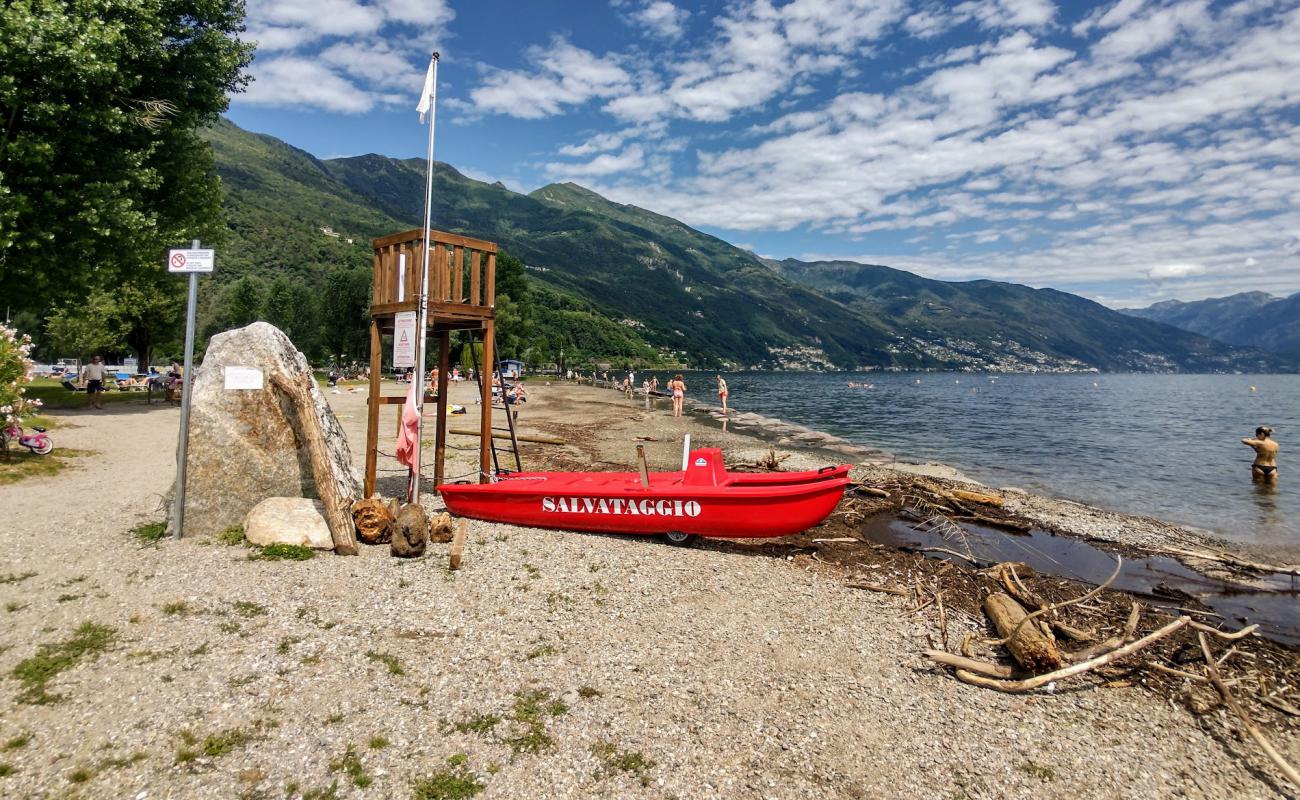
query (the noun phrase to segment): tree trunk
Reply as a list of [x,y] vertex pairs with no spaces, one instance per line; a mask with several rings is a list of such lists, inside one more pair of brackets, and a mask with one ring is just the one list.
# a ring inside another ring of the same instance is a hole
[[1037,620],[1030,620],[1021,624],[1027,615],[1023,607],[1005,593],[994,593],[986,597],[984,606],[986,613],[1002,638],[1011,637],[1006,646],[1018,663],[1031,672],[1041,672],[1059,669],[1063,663],[1062,657],[1054,642],[1037,626]]

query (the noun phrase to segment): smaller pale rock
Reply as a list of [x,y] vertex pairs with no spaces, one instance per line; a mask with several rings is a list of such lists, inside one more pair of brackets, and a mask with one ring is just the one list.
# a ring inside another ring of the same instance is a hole
[[252,544],[262,546],[278,543],[304,546],[321,550],[334,550],[334,543],[320,503],[307,498],[295,497],[272,497],[259,502],[246,516],[243,525],[246,539]]
[[453,537],[453,526],[452,519],[449,513],[444,512],[430,519],[429,528],[429,541],[432,543],[447,543],[452,541]]

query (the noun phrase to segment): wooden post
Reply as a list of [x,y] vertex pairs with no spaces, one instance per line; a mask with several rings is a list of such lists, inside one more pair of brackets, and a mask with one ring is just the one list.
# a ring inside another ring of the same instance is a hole
[[439,352],[439,376],[437,385],[435,464],[434,483],[435,487],[443,482],[444,475],[448,404],[450,334],[446,330],[438,334]]
[[[489,253],[487,257],[486,271],[484,281],[484,298],[483,305],[494,308],[495,302],[495,287],[496,253]],[[495,367],[489,372],[491,373],[495,372]],[[486,358],[484,363],[490,363]]]
[[345,497],[340,494],[333,467],[328,455],[324,435],[308,383],[312,378],[307,375],[304,382],[294,381],[279,373],[273,373],[270,377],[271,384],[289,399],[297,414],[304,446],[308,453],[317,492],[325,508],[325,514],[337,555],[358,555],[355,534],[355,526],[351,513],[352,498]]
[[[492,389],[492,378],[495,373],[493,365],[495,357],[494,350],[494,319],[489,319],[484,322],[483,353],[483,361],[481,365],[481,384],[484,388],[480,406],[481,421],[480,426],[480,483],[489,483],[491,479],[492,417],[493,394]],[[494,256],[489,255],[488,272],[490,277],[494,267]]]
[[642,487],[646,489],[650,488],[648,465],[645,452],[644,445],[637,445],[636,449]]
[[452,258],[452,294],[451,301],[458,303],[464,302],[463,290],[464,278],[464,250],[462,246],[457,245],[454,250],[454,254]]
[[471,251],[470,266],[470,289],[469,304],[472,306],[478,306],[482,303],[481,296],[481,271],[480,263],[481,253],[477,250]]
[[464,546],[467,535],[468,524],[466,520],[461,519],[453,536],[449,558],[449,569],[454,571],[460,568],[463,555]]
[[370,362],[366,450],[364,493],[367,498],[374,493],[376,480],[378,431],[380,406],[379,400],[381,388],[382,358],[382,342],[377,321],[372,319],[370,326]]

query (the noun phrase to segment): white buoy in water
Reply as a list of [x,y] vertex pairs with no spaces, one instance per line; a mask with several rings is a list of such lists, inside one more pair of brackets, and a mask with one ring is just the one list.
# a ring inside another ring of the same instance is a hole
[[1254,393],[1257,392],[1257,387],[1253,385],[1249,387],[1250,392]]

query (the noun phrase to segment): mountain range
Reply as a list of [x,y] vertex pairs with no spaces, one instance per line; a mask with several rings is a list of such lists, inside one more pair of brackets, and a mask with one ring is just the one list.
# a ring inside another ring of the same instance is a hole
[[[887,267],[844,262],[769,261],[670,218],[633,206],[616,203],[573,183],[550,184],[526,195],[464,176],[447,164],[435,163],[432,216],[435,228],[494,241],[525,264],[528,281],[546,299],[538,313],[551,314],[548,347],[566,346],[592,353],[591,343],[568,342],[556,308],[581,314],[587,337],[620,344],[616,352],[650,354],[695,367],[815,369],[959,369],[1017,371],[1268,371],[1290,366],[1284,359],[1116,311],[1068,293],[992,281],[942,282]],[[220,282],[248,275],[287,275],[309,284],[321,266],[370,264],[370,238],[418,226],[423,213],[424,161],[372,155],[321,160],[269,136],[250,133],[223,119],[208,132],[224,187],[229,230]]]
[[1145,308],[1124,310],[1127,314],[1167,324],[1232,344],[1300,358],[1300,292],[1282,299],[1264,292],[1246,292],[1224,297],[1188,302],[1173,300],[1164,301]]

